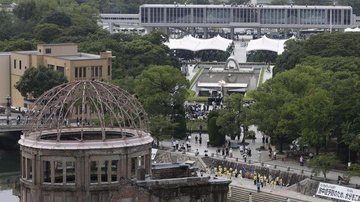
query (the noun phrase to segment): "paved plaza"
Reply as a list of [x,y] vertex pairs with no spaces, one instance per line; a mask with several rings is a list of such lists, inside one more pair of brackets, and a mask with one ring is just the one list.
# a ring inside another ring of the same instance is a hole
[[[264,166],[271,168],[275,168],[275,165],[277,170],[286,171],[290,170],[290,172],[301,174],[303,171],[303,174],[310,177],[312,173],[310,168],[306,166],[300,166],[299,162],[294,159],[286,158],[285,155],[277,155],[277,160],[272,160],[269,156],[268,150],[264,151],[255,150],[261,146],[265,146],[265,148],[268,148],[268,144],[262,144],[262,133],[258,131],[255,126],[250,126],[249,131],[253,130],[256,134],[256,139],[252,140],[248,139],[245,141],[249,143],[248,147],[252,150],[251,157],[247,156],[247,163],[249,163],[249,159],[252,165],[256,165],[261,166],[261,163],[264,163]],[[192,133],[189,141],[191,146],[190,152],[187,152],[188,155],[195,155],[196,151],[198,151],[200,156],[204,156],[206,152],[209,156],[214,153],[214,157],[219,159],[223,159],[222,154],[216,155],[216,150],[223,148],[221,147],[207,147],[208,138],[208,134],[202,134],[202,144],[196,143],[195,140],[195,136],[199,137],[199,133]],[[233,149],[232,156],[234,157],[226,157],[227,160],[235,162],[236,158],[239,162],[244,162],[243,155],[240,151],[240,149]],[[327,174],[327,178],[332,181],[336,181],[338,177],[343,175],[345,171],[332,170]],[[360,185],[360,177],[353,176],[355,177],[351,177],[350,183],[355,185],[356,184]],[[171,141],[162,141],[160,144],[161,147],[172,148],[172,144]],[[179,145],[186,144],[186,140],[179,140]],[[318,177],[322,177],[321,173]],[[240,141],[242,138],[240,136]]]

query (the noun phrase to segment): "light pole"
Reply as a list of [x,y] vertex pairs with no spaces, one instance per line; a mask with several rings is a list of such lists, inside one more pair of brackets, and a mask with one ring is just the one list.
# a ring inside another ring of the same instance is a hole
[[227,83],[223,80],[222,80],[218,82],[220,83],[219,84],[221,88],[222,97],[224,97],[224,85]]
[[8,95],[6,98],[7,102],[6,107],[7,124],[8,126],[10,123],[11,108],[11,97]]

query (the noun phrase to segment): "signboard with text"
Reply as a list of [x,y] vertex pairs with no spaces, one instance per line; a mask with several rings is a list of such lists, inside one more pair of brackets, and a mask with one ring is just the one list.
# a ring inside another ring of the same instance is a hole
[[360,190],[355,189],[337,185],[325,183],[320,183],[318,189],[315,195],[327,197],[329,198],[336,199],[353,202],[360,202]]

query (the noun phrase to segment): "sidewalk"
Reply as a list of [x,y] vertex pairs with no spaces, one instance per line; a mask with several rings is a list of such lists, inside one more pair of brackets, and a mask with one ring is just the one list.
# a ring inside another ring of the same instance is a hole
[[[296,161],[292,159],[286,159],[282,160],[280,155],[277,160],[273,160],[269,158],[269,151],[259,151],[255,150],[261,146],[265,146],[265,148],[268,148],[268,145],[262,143],[262,136],[261,132],[258,132],[254,126],[250,126],[249,129],[255,131],[256,135],[256,140],[245,140],[249,143],[248,147],[252,150],[252,156],[246,159],[251,160],[251,164],[254,165],[261,166],[261,161],[267,167],[272,167],[274,170],[276,164],[276,170],[286,171],[290,172],[304,175],[310,177],[311,173],[311,168],[306,166],[302,166]],[[208,134],[202,134],[202,144],[196,143],[195,140],[195,136],[199,137],[199,133],[193,133],[190,140],[191,150],[186,154],[195,155],[196,150],[198,150],[200,156],[205,156],[205,150],[209,151],[207,153],[210,157],[213,152],[215,158],[222,159],[224,158],[220,155],[216,156],[216,150],[223,147],[207,147]],[[327,173],[327,179],[334,181],[337,181],[338,177],[343,175],[344,171],[332,170]],[[243,157],[239,149],[233,149],[233,158],[227,157],[226,156],[226,160],[235,162],[237,157],[239,162],[244,162]],[[355,185],[356,184],[360,185],[360,177],[353,176],[355,177],[351,177],[350,183]],[[163,141],[159,144],[164,147],[172,148],[171,141]],[[178,144],[186,144],[186,141],[182,140]],[[322,178],[322,173],[317,176]]]

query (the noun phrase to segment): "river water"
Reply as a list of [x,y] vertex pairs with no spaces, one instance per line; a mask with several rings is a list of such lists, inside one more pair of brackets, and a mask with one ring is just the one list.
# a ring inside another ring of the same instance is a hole
[[20,166],[20,152],[18,146],[16,146],[18,137],[14,138],[4,138],[3,134],[0,134],[0,202],[19,202],[20,200],[19,196],[20,192],[19,188]]

